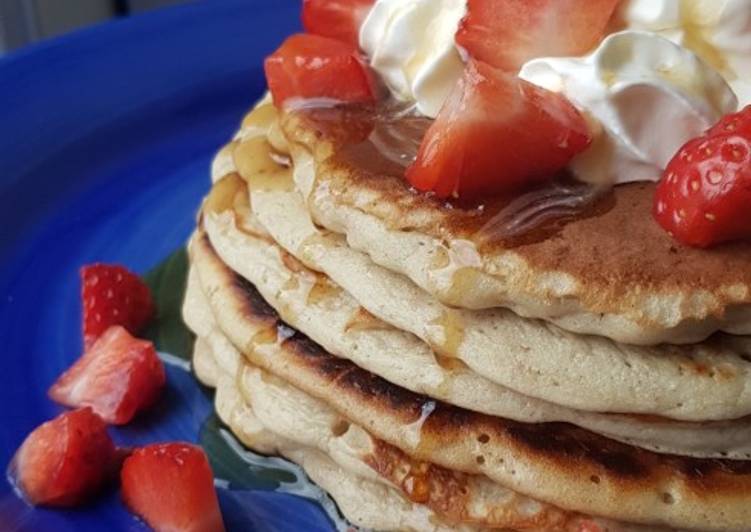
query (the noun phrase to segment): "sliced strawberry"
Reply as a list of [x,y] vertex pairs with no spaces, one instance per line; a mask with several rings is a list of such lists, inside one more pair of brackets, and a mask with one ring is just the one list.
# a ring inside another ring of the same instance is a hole
[[295,34],[285,40],[281,47],[266,59],[264,65],[268,86],[275,104],[279,107],[290,98],[325,98],[347,102],[368,102],[374,100],[374,83],[369,69],[354,46],[337,40],[310,34]]
[[359,31],[375,0],[303,0],[302,21],[305,30],[310,33],[340,40],[357,47],[359,46]]
[[152,405],[157,399],[166,380],[164,367],[151,342],[134,338],[123,327],[113,326],[107,330],[83,356],[76,361],[72,367],[62,374],[49,390],[50,397],[57,402],[72,407],[89,406],[108,423],[117,424],[124,424],[130,421],[136,413]]
[[471,57],[510,72],[517,72],[526,61],[537,57],[581,55],[595,47],[604,36],[605,30],[619,0],[468,0],[468,10],[457,31],[456,42],[465,49]]
[[467,65],[463,76],[452,92],[423,140],[415,162],[407,170],[407,178],[414,187],[422,191],[433,191],[439,198],[458,197],[470,199],[514,190],[534,182],[551,178],[569,162],[572,157],[586,148],[591,140],[584,119],[566,99],[483,63],[471,60]]
[[150,445],[136,450],[124,463],[121,473],[122,496],[126,505],[157,531],[184,532],[215,532],[224,530],[222,519],[213,480],[213,474],[205,454],[200,447],[186,443],[167,443]]
[[154,306],[149,289],[138,276],[122,266],[97,263],[81,268],[84,346],[88,348],[106,329],[113,325],[122,325],[133,334],[138,334],[154,315]]
[[739,113],[726,116],[704,136],[692,140],[683,146],[668,165],[657,188],[654,201],[654,216],[658,223],[683,244],[700,247],[707,247],[724,242],[743,239],[751,239],[751,171],[751,105]]
[[35,505],[62,506],[73,506],[84,502],[98,491],[112,477],[117,458],[115,447],[107,432],[105,423],[89,407],[64,413],[36,428],[25,440],[13,459],[10,469],[12,479],[28,501]]

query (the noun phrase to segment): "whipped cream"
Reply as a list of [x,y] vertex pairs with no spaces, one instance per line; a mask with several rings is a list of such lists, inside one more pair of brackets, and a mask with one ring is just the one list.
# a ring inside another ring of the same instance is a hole
[[[595,51],[584,57],[537,58],[523,66],[520,76],[533,83],[567,96],[591,122],[594,138],[592,145],[572,161],[571,170],[583,181],[608,184],[647,180],[656,181],[675,152],[689,139],[701,134],[724,114],[738,110],[737,92],[743,104],[751,103],[751,0],[625,0],[619,13],[621,26],[628,29],[607,36]],[[466,11],[466,0],[377,0],[360,30],[360,45],[370,58],[371,65],[382,77],[394,96],[401,101],[413,102],[423,115],[435,117],[462,73],[464,64],[453,39],[459,23]]]
[[738,96],[742,107],[751,103],[751,0],[631,0],[623,5],[621,15],[624,23],[628,28],[645,30],[657,33],[694,52],[724,76]]
[[737,99],[723,77],[689,50],[655,33],[628,30],[608,36],[591,55],[581,58],[541,58],[530,61],[521,68],[520,77],[549,90],[562,93],[577,107],[593,120],[594,140],[590,148],[575,158],[569,166],[580,180],[601,184],[623,183],[635,181],[659,180],[664,168],[680,147],[690,138],[700,135],[723,115],[737,109]]
[[417,109],[426,116],[435,117],[462,73],[464,66],[453,39],[459,23],[466,11],[466,0],[377,0],[360,29],[360,46],[368,54],[372,68],[380,74],[394,96],[399,100],[416,102]]

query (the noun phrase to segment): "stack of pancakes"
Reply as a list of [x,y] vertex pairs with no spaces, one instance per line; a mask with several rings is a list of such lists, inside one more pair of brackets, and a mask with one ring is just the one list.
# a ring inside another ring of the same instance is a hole
[[183,317],[197,335],[193,366],[201,381],[216,388],[217,413],[245,445],[262,453],[282,455],[300,464],[314,481],[331,494],[352,524],[375,529],[438,530],[508,529],[513,530],[749,530],[751,525],[751,349],[751,321],[751,245],[738,243],[707,251],[681,247],[651,221],[652,184],[619,186],[589,208],[556,215],[557,223],[546,223],[544,209],[510,222],[530,226],[515,233],[493,205],[456,206],[414,192],[405,184],[400,150],[384,149],[384,143],[408,143],[409,118],[386,136],[378,109],[317,108],[280,111],[264,100],[246,117],[235,139],[218,153],[212,168],[213,187],[202,206],[190,245],[191,267]]

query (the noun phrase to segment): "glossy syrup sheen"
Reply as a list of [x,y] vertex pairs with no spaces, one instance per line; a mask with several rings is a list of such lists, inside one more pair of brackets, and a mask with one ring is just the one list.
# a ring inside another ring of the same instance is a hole
[[[601,188],[577,181],[569,173],[563,172],[540,185],[500,196],[488,197],[478,201],[464,201],[460,199],[444,201],[412,189],[405,179],[405,171],[415,160],[424,135],[432,123],[431,119],[418,115],[413,107],[393,101],[382,102],[375,106],[313,102],[300,103],[291,110],[302,115],[307,123],[336,146],[335,160],[338,166],[352,169],[351,178],[366,186],[394,192],[395,200],[401,200],[407,194],[420,197],[421,204],[449,213],[448,220],[458,231],[471,237],[477,244],[510,247],[542,241],[558,233],[567,223],[606,212],[613,206],[611,188]],[[499,178],[502,179],[502,165],[499,165]]]

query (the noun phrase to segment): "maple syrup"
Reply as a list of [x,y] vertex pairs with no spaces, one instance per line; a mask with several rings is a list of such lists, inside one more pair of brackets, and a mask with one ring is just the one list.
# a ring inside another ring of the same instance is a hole
[[[604,213],[613,206],[611,187],[599,187],[577,181],[566,172],[562,172],[551,180],[523,191],[472,201],[457,199],[445,201],[424,194],[425,201],[432,201],[433,207],[448,212],[447,218],[452,227],[464,233],[480,246],[495,245],[513,247],[542,241],[558,233],[570,222]],[[412,106],[390,101],[377,104],[339,104],[329,101],[307,101],[291,110],[300,113],[317,132],[336,146],[334,161],[356,169],[367,179],[388,178],[395,182],[404,182],[404,193],[421,194],[409,186],[404,177],[405,171],[414,161],[425,133],[432,123],[431,119],[418,115]]]
[[252,354],[260,347],[264,345],[275,344],[278,340],[277,329],[274,327],[265,327],[254,334],[251,338],[246,348],[246,352]]
[[434,357],[439,366],[448,371],[451,372],[463,371],[468,370],[468,366],[461,360],[455,357],[448,357],[434,352]]
[[[430,344],[434,351],[440,356],[444,358],[455,358],[464,339],[464,326],[458,311],[447,308],[440,317],[429,322],[427,329]],[[440,336],[441,340],[435,340],[436,336]]]
[[340,295],[340,289],[325,277],[317,274],[315,282],[308,293],[307,302],[308,305],[318,305],[325,304],[327,301]]
[[291,169],[279,163],[272,155],[273,149],[265,137],[253,137],[239,143],[234,147],[233,154],[234,163],[239,173],[248,183],[251,190],[294,190],[294,185]]

